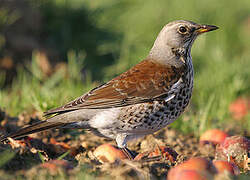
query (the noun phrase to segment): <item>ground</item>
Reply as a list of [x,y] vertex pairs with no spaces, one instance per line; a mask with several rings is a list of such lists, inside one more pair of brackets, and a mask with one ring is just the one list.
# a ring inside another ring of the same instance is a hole
[[[168,149],[168,152],[175,151],[178,155],[169,153],[166,157],[162,156],[153,160],[148,161],[147,157],[138,161],[120,160],[113,163],[100,163],[92,153],[99,145],[107,143],[115,145],[114,141],[98,137],[89,132],[81,130],[50,130],[34,134],[20,140],[9,143],[4,143],[0,145],[1,155],[6,152],[6,163],[2,165],[0,172],[6,179],[10,179],[14,176],[27,179],[34,178],[43,179],[44,177],[59,178],[79,177],[92,178],[98,177],[126,179],[158,178],[163,179],[167,176],[169,169],[192,157],[204,157],[211,160],[215,159],[215,146],[211,145],[199,146],[199,139],[193,135],[183,134],[169,127],[167,127],[152,135],[149,135],[142,139],[129,143],[129,149],[136,153],[140,153],[151,152],[158,148],[163,146]],[[3,131],[12,132],[25,124],[33,123],[40,119],[36,114],[30,115],[24,113],[16,117],[9,117],[5,112],[1,111],[0,119]],[[3,156],[1,156],[4,162]]]

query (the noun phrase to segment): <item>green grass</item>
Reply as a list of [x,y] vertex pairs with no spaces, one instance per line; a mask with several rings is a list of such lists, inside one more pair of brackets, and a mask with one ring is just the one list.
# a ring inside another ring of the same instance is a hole
[[60,69],[54,73],[51,77],[47,77],[43,74],[41,70],[37,64],[38,57],[36,51],[33,55],[31,63],[26,65],[24,69],[23,67],[18,68],[17,76],[15,80],[10,87],[5,89],[0,92],[0,100],[2,103],[2,108],[6,109],[6,111],[12,115],[17,115],[24,111],[31,113],[34,111],[38,111],[42,112],[71,100],[71,98],[81,94],[81,93],[86,91],[90,88],[94,86],[94,84],[91,84],[91,80],[88,75],[83,83],[81,80],[81,75],[80,71],[83,66],[84,59],[79,55],[69,51],[68,55],[69,59],[67,69]]
[[[12,115],[17,115],[24,111],[30,112],[37,111],[41,112],[63,104],[82,94],[96,85],[101,82],[107,81],[137,63],[146,56],[156,37],[161,28],[168,22],[177,19],[186,19],[202,23],[214,24],[220,27],[219,30],[205,35],[196,40],[192,52],[195,71],[195,84],[191,107],[183,117],[183,121],[176,121],[173,126],[185,132],[194,132],[198,133],[212,127],[222,127],[231,121],[228,109],[229,104],[236,98],[241,95],[249,95],[250,83],[249,75],[250,57],[250,53],[249,49],[250,45],[249,26],[249,20],[250,2],[247,0],[243,0],[239,2],[223,0],[219,2],[214,0],[210,1],[199,2],[192,0],[187,3],[186,1],[165,1],[161,0],[156,3],[152,0],[146,2],[141,0],[137,1],[127,0],[118,1],[112,0],[101,2],[97,1],[93,2],[89,1],[61,1],[57,0],[54,4],[50,2],[48,7],[54,7],[60,9],[64,8],[73,12],[83,8],[88,10],[88,15],[89,21],[97,27],[114,35],[112,42],[102,43],[98,44],[96,48],[96,54],[103,54],[112,53],[115,60],[113,64],[103,67],[97,67],[88,69],[90,62],[94,61],[91,57],[86,56],[85,49],[80,50],[76,48],[71,51],[67,52],[68,67],[66,71],[60,70],[50,77],[44,76],[36,63],[39,60],[36,51],[33,54],[31,63],[19,68],[16,79],[9,87],[0,90],[0,107],[3,108]],[[82,83],[80,72],[82,67],[87,68],[87,72]],[[92,72],[101,74],[97,80],[94,76],[95,82],[91,80]],[[5,74],[1,71],[0,80],[0,85],[4,80]],[[46,3],[41,7],[46,8]],[[58,31],[61,29],[56,29],[53,31]],[[249,128],[249,124],[244,128]],[[44,10],[45,14],[49,11]],[[54,28],[60,28],[55,25]]]

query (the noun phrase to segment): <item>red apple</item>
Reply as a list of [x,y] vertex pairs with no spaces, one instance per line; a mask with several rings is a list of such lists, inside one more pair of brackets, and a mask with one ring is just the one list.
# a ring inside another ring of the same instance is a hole
[[250,150],[250,140],[245,137],[239,136],[232,136],[226,138],[223,143],[216,147],[216,152],[215,159],[220,160],[224,160],[229,161],[236,164],[239,167],[245,169],[249,168],[248,167],[246,160],[248,159],[248,154]]
[[215,168],[211,162],[212,161],[206,160],[208,159],[197,157],[193,157],[195,158],[192,158],[180,165],[182,168],[183,169],[194,170],[201,171],[205,170],[203,171],[210,171],[212,173],[216,173]]
[[116,160],[121,159],[126,159],[128,158],[124,152],[120,149],[112,145],[108,144],[103,144],[96,148],[94,152],[93,153],[96,158],[101,162],[103,163],[105,162],[114,163]]
[[51,174],[56,174],[60,168],[64,168],[62,169],[67,170],[73,169],[73,165],[70,163],[68,162],[70,161],[62,160],[51,160],[49,161],[48,161],[44,163],[43,163],[39,166],[42,168],[48,169]]
[[217,129],[210,129],[212,130],[208,130],[203,133],[200,138],[200,144],[203,145],[209,143],[211,143],[215,145],[218,144],[222,143],[225,139],[227,136],[228,138],[228,134],[221,130]]
[[216,168],[219,174],[220,173],[224,173],[222,172],[227,171],[233,175],[238,175],[239,170],[237,166],[233,165],[234,164],[226,161],[220,160],[216,160],[214,161],[213,162],[213,163]]
[[216,173],[216,169],[211,162],[204,158],[199,158],[195,157],[197,158],[192,158],[185,162],[171,169],[170,170],[168,174],[168,179],[170,180],[178,178],[178,176],[182,171],[189,170],[195,171],[199,173],[201,173],[201,175],[204,175],[204,178],[210,176],[211,176]]
[[246,116],[250,109],[250,105],[249,100],[241,97],[242,98],[239,98],[230,104],[229,109],[229,110],[231,113],[234,119],[239,120]]
[[203,174],[197,171],[193,170],[183,170],[174,177],[170,178],[172,177],[168,177],[168,180],[208,180],[208,178],[206,174]]

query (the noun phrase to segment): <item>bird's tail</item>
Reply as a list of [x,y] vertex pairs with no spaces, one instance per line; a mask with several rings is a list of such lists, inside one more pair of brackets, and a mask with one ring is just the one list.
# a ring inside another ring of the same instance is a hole
[[12,138],[15,139],[23,137],[29,134],[30,134],[54,128],[57,128],[62,126],[66,123],[58,122],[52,122],[46,121],[42,121],[37,123],[36,123],[27,127],[22,128],[16,132],[8,134],[8,135],[1,137],[0,138],[0,142],[3,142],[8,140],[8,138]]

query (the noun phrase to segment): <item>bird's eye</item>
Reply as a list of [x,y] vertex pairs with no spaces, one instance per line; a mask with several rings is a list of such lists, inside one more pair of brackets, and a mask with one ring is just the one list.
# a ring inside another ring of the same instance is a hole
[[183,34],[185,34],[187,32],[187,28],[183,26],[179,27],[179,32]]

